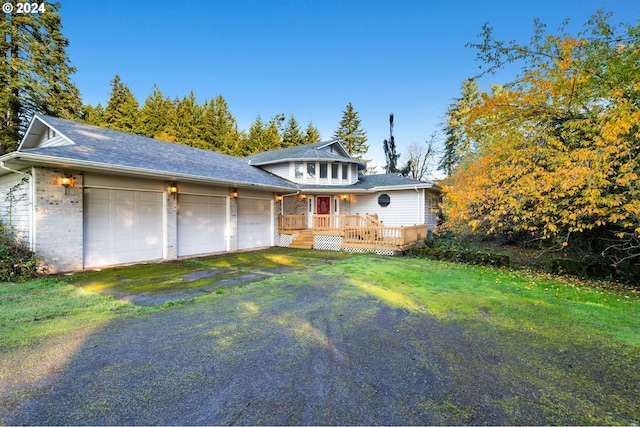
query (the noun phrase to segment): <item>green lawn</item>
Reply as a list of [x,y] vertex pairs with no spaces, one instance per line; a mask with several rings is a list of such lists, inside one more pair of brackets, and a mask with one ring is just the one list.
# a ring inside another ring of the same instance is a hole
[[[390,258],[375,262],[347,262],[346,267],[353,285],[395,306],[430,314],[444,321],[473,322],[488,322],[495,326],[509,330],[525,332],[557,340],[590,340],[596,337],[606,340],[612,340],[640,349],[640,295],[636,290],[602,282],[587,282],[572,278],[557,277],[529,272],[513,271],[412,258]],[[332,265],[338,275],[342,266]]]

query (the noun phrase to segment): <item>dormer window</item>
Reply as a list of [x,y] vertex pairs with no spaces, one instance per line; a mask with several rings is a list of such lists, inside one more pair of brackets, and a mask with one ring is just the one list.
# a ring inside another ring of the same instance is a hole
[[314,162],[310,162],[308,163],[307,164],[307,179],[315,179],[316,175],[316,166]]
[[349,165],[347,164],[343,164],[342,167],[342,179],[344,180],[348,180],[349,178]]
[[339,170],[339,165],[338,163],[335,163],[331,164],[331,178],[333,179],[337,179],[339,178],[338,174]]
[[55,137],[56,136],[56,132],[52,129],[48,127],[47,128],[47,139],[50,139]]
[[300,180],[304,179],[303,178],[303,162],[295,162],[294,168],[295,174],[295,179]]

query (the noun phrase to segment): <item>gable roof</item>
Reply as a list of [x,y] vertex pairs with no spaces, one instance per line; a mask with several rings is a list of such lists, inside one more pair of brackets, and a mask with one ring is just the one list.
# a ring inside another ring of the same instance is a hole
[[333,140],[332,141],[322,142],[268,151],[248,156],[247,159],[251,165],[259,166],[277,163],[293,161],[338,161],[357,164],[359,169],[365,169],[366,165],[352,158],[348,153],[339,140]]
[[[17,151],[2,156],[1,160],[30,164],[53,165],[60,167],[123,173],[131,175],[155,177],[170,180],[189,180],[241,187],[259,187],[275,190],[297,190],[297,186],[291,182],[248,164],[247,160],[223,154],[89,125],[58,118],[35,114]],[[62,137],[59,144],[45,146],[39,143],[48,128],[53,130]]]

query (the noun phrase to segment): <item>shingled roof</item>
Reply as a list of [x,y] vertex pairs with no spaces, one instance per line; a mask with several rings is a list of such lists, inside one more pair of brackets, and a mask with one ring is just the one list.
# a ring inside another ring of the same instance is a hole
[[[247,157],[251,164],[257,166],[290,161],[311,161],[315,160],[320,161],[337,161],[357,164],[360,169],[365,169],[366,165],[350,157],[338,140],[329,141],[291,147],[259,153]],[[324,149],[331,145],[337,145],[339,149],[343,154]]]
[[[296,185],[284,179],[249,164],[247,160],[210,151],[162,141],[136,135],[42,115],[35,115],[24,138],[17,151],[5,156],[6,160],[44,164],[49,163],[66,167],[110,170],[137,175],[146,175],[166,179],[187,179],[241,187],[261,187],[276,190],[298,190]],[[59,144],[54,146],[39,146],[38,142],[48,126],[62,137]]]
[[367,192],[388,189],[392,188],[395,189],[433,188],[440,191],[440,186],[432,181],[422,181],[409,178],[396,173],[387,174],[359,175],[358,180],[355,184],[339,187],[328,185],[314,185],[300,184],[301,191],[320,191],[324,190],[335,191],[338,187],[341,191],[358,192]]

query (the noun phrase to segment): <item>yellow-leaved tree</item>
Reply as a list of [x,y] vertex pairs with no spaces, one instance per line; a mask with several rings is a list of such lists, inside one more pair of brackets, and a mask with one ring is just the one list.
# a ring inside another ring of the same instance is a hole
[[492,72],[507,63],[522,62],[524,71],[515,81],[482,94],[462,108],[450,108],[447,120],[464,139],[473,142],[473,149],[459,146],[458,161],[445,183],[444,207],[449,226],[459,231],[489,234],[504,234],[542,241],[557,247],[580,244],[618,264],[622,262],[638,263],[640,255],[640,26],[610,25],[610,15],[598,12],[577,35],[546,35],[544,25],[536,22],[534,34],[528,45],[494,41],[491,28],[484,26],[484,42],[470,45],[478,50],[478,58],[489,65],[487,72]]

